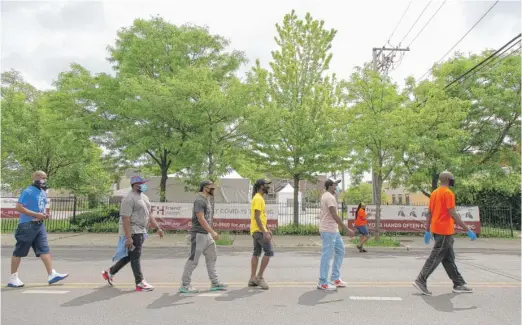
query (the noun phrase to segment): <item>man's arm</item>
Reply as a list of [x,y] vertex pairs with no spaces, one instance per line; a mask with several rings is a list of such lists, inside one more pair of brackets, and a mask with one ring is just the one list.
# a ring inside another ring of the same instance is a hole
[[149,220],[153,227],[157,229],[159,237],[162,238],[164,233],[163,234],[163,230],[160,227],[156,221],[154,217],[153,218],[150,210],[149,215]]
[[256,209],[254,213],[255,219],[257,225],[262,231],[264,233],[268,232],[268,231],[264,226],[262,222],[260,217],[261,215],[261,211]]
[[451,208],[450,207],[449,212],[457,225],[458,225],[464,229],[464,231],[468,232],[470,230],[467,225],[463,222],[457,213],[455,208]]
[[339,226],[343,228],[346,231],[351,234],[355,234],[354,233],[350,228],[349,230],[348,226],[343,223],[341,219],[338,215],[336,206],[331,206],[330,205],[329,210],[333,218]]
[[133,206],[134,202],[128,199],[124,199],[121,203],[120,210],[120,214],[122,221],[124,233],[126,239],[126,243],[125,244],[127,248],[130,248],[133,244],[131,228],[131,215],[133,210]]
[[432,218],[431,209],[428,209],[428,211],[426,217],[425,231],[429,232],[430,230]]
[[48,218],[46,214],[35,212],[28,209],[24,207],[22,203],[17,203],[15,209],[17,212],[22,213],[26,215],[31,216],[40,220],[43,220]]
[[[196,212],[196,215],[199,222],[202,227],[209,233],[214,237],[217,237],[217,233],[212,229],[206,220],[204,214],[204,212]],[[213,238],[215,239],[217,238]]]

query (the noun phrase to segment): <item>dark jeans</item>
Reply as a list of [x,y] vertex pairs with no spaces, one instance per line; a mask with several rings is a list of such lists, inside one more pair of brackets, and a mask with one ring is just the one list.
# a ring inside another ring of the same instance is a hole
[[453,247],[454,241],[453,235],[442,235],[434,234],[435,243],[431,253],[424,265],[417,279],[419,281],[426,284],[428,278],[431,274],[438,266],[442,262],[444,268],[449,277],[453,282],[455,287],[457,286],[466,285],[465,281],[459,272],[455,263],[455,255]]
[[114,275],[130,262],[133,273],[135,279],[135,283],[138,284],[143,280],[143,275],[141,269],[141,255],[144,238],[144,234],[133,234],[132,236],[133,244],[136,248],[132,251],[128,250],[128,256],[125,257],[116,262],[110,269],[109,272]]

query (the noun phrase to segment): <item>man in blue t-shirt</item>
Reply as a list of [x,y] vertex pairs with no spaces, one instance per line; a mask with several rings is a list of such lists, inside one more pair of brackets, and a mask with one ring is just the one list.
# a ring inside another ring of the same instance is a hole
[[21,194],[15,209],[20,213],[19,222],[15,235],[16,243],[11,262],[11,275],[8,284],[9,287],[23,287],[24,283],[18,277],[18,270],[22,257],[26,257],[29,251],[32,247],[36,256],[41,258],[47,270],[48,276],[48,283],[53,284],[68,277],[68,274],[61,274],[56,272],[52,267],[52,260],[48,244],[46,229],[43,221],[48,219],[50,215],[46,214],[47,196],[45,191],[47,190],[46,182],[47,176],[45,172],[41,171],[37,171],[32,174],[33,184],[25,189]]

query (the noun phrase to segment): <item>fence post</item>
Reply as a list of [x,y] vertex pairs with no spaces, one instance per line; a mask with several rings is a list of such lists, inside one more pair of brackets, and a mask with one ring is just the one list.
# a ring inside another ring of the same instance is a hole
[[[345,205],[344,201],[341,201],[341,219],[343,224],[344,224],[345,218]],[[341,228],[341,234],[344,236],[348,235],[347,234],[345,230],[343,229],[345,228]]]
[[75,222],[75,220],[77,208],[77,197],[78,196],[74,195],[73,208],[73,213],[72,220],[74,224]]
[[509,214],[510,228],[511,236],[513,239],[514,235],[513,227],[512,212],[512,207],[513,206],[509,205]]

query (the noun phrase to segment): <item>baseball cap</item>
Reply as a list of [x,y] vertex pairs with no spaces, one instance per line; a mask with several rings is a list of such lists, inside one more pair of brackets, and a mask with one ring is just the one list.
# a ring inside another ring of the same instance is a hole
[[150,180],[145,179],[140,176],[132,176],[130,181],[131,185],[135,184],[139,184],[148,182]]
[[209,186],[211,188],[216,188],[215,184],[211,181],[209,180],[205,180],[200,182],[200,191],[202,191],[204,187]]
[[272,183],[271,181],[264,179],[258,179],[257,181],[256,179],[255,186],[258,187],[263,185],[267,185]]
[[341,181],[342,180],[337,180],[327,179],[325,182],[325,188],[327,189],[331,186],[335,184],[339,184]]

